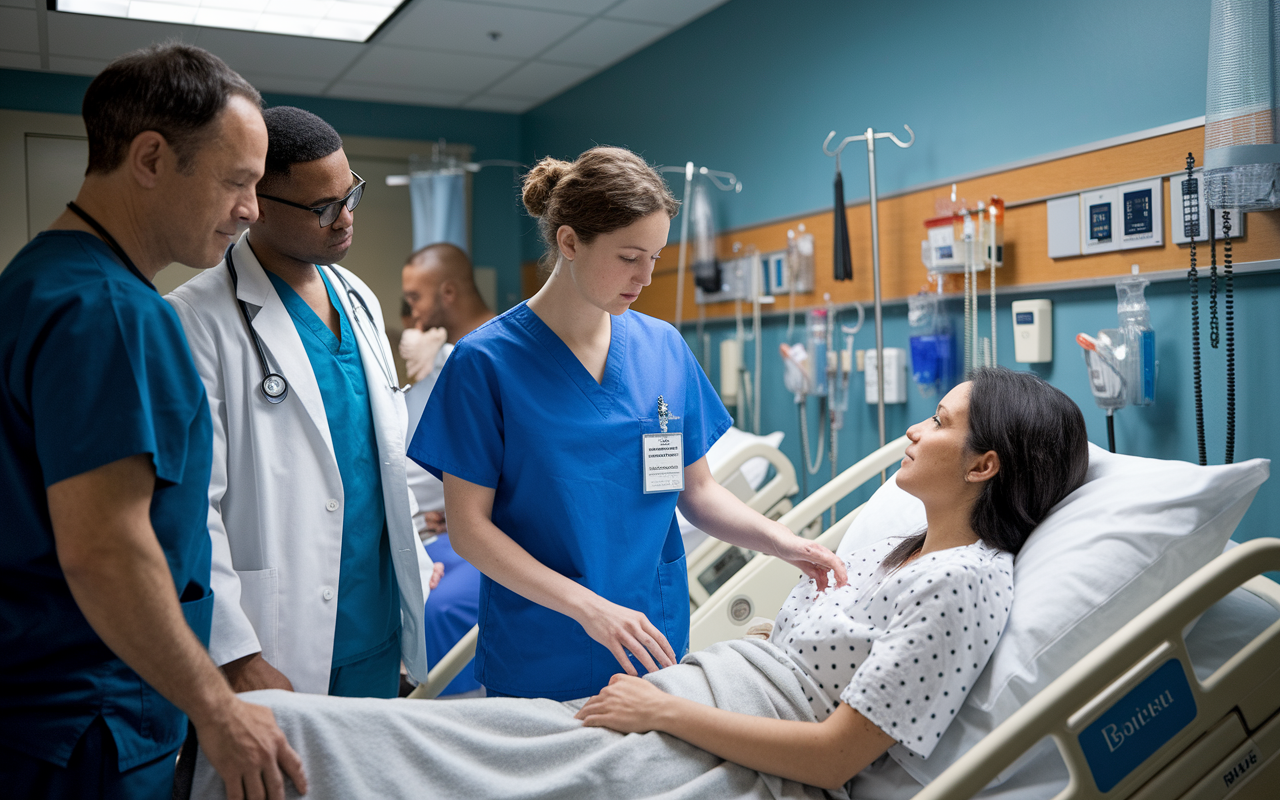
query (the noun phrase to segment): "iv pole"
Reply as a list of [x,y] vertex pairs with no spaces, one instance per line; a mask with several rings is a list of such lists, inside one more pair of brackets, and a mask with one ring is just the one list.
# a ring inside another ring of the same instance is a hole
[[876,337],[879,441],[881,448],[886,444],[884,386],[884,369],[881,284],[878,227],[878,202],[876,176],[876,165],[874,139],[889,138],[900,148],[909,148],[914,142],[914,133],[909,126],[904,124],[904,128],[910,135],[910,140],[904,143],[891,132],[876,132],[871,128],[866,129],[865,134],[845,137],[833,152],[827,146],[836,134],[834,130],[829,133],[823,144],[823,152],[828,156],[838,157],[841,151],[851,142],[865,141],[867,145],[869,175],[873,262],[875,329]]
[[[674,327],[680,329],[683,319],[683,306],[685,277],[687,264],[688,220],[687,206],[691,192],[696,165],[690,160],[684,167],[662,166],[659,171],[664,173],[681,172],[685,175],[684,189],[681,206],[681,234],[677,274],[677,291]],[[710,170],[704,166],[696,169],[697,173],[708,177],[717,188],[723,191],[742,192],[742,183],[732,173]],[[728,183],[721,183],[722,179]]]

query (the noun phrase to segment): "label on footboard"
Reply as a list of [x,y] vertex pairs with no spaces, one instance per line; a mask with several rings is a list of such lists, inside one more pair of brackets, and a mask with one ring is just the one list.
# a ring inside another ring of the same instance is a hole
[[1196,718],[1196,705],[1182,665],[1177,659],[1170,659],[1113,705],[1077,737],[1099,792],[1108,792],[1143,762],[1190,724]]

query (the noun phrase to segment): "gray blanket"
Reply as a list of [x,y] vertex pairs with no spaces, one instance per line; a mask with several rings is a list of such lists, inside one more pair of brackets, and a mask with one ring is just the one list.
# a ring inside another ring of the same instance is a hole
[[[762,798],[847,798],[844,792],[832,793],[737,766],[664,733],[622,734],[599,728],[586,728],[572,717],[585,700],[566,702],[502,698],[438,701],[333,698],[271,690],[244,694],[243,699],[271,707],[279,724],[303,760],[311,786],[307,798],[620,798]],[[814,721],[800,685],[779,650],[757,640],[724,642],[686,657],[681,664],[651,675],[648,679],[667,692],[727,710],[777,719]],[[224,799],[224,785],[201,753],[197,762],[192,798]]]

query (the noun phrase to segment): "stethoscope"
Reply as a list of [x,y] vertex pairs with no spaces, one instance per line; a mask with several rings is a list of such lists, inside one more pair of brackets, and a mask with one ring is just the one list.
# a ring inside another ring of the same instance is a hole
[[[254,344],[264,376],[260,388],[267,401],[273,404],[280,404],[286,397],[289,390],[287,381],[283,375],[271,370],[261,341],[251,323],[247,303],[238,297],[238,275],[233,258],[234,243],[228,246],[224,256],[238,305],[247,330]],[[359,312],[353,314],[355,325],[371,351],[375,354],[388,386],[394,392],[400,391],[389,365],[378,345],[365,329],[365,323],[376,332],[376,327],[370,310],[364,298],[356,291],[337,269],[332,272],[337,276],[342,285],[354,312],[357,302],[367,321],[362,324]]]

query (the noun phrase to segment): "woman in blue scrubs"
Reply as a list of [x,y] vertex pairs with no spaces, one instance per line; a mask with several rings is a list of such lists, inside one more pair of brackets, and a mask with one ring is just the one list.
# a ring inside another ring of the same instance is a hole
[[475,677],[493,694],[565,700],[595,694],[618,672],[652,671],[673,664],[688,650],[689,610],[685,556],[674,514],[677,504],[692,523],[722,540],[783,558],[825,586],[832,570],[837,584],[846,582],[843,566],[831,552],[752,511],[714,481],[703,456],[732,421],[680,334],[669,324],[628,310],[650,279],[678,206],[662,179],[641,158],[622,148],[596,147],[571,163],[544,158],[525,178],[524,203],[540,225],[552,274],[534,297],[480,327],[459,342],[437,382],[407,454],[444,481],[446,509],[454,549],[483,573]]

